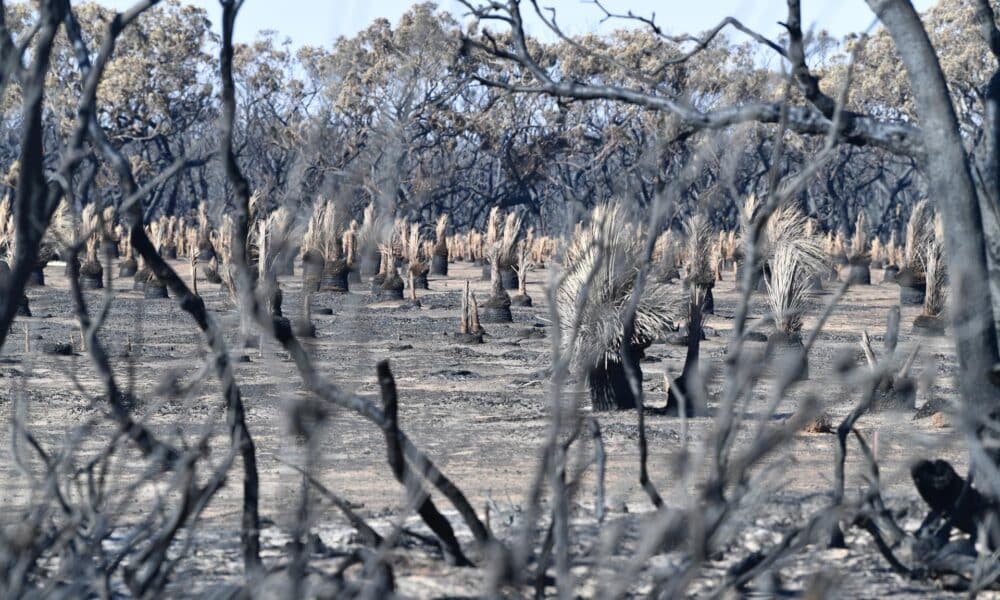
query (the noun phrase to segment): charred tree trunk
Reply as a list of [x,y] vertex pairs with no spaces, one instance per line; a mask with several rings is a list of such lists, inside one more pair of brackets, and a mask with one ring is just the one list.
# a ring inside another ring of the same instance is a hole
[[[28,70],[21,74],[22,119],[19,160],[20,170],[15,195],[14,209],[16,222],[16,252],[10,273],[0,291],[0,348],[2,348],[18,310],[29,278],[35,269],[41,241],[61,196],[60,186],[46,183],[43,138],[44,88],[54,40],[65,10],[61,2],[41,3],[40,26],[37,40],[32,46],[31,54],[34,59]],[[14,75],[5,67],[4,78],[8,80]]]
[[[986,237],[990,288],[995,318],[999,314],[1000,308],[1000,68],[993,74],[985,90],[984,103],[984,155],[981,164],[983,187],[980,203]],[[996,25],[996,16],[989,0],[975,0],[976,14],[984,37],[988,42],[991,51],[996,59],[1000,61],[1000,32]]]
[[959,370],[958,380],[962,397],[967,406],[987,411],[997,406],[997,390],[987,376],[998,359],[996,329],[990,292],[983,222],[978,196],[971,177],[969,161],[960,136],[957,119],[937,56],[918,14],[907,0],[866,0],[890,34],[907,71],[921,121],[923,142],[926,149],[925,167],[928,178],[929,196],[944,199],[939,205],[944,223],[947,253],[955,297],[964,300],[955,304],[951,314],[955,331]]

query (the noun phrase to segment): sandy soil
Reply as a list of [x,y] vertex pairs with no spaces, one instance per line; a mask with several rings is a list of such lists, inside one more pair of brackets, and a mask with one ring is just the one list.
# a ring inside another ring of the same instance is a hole
[[[514,309],[513,325],[487,325],[486,343],[472,346],[455,343],[461,282],[469,278],[481,300],[489,288],[477,266],[457,262],[446,279],[431,277],[430,291],[420,292],[423,309],[404,309],[394,304],[372,304],[366,282],[347,295],[318,294],[314,308],[332,308],[332,315],[315,315],[318,338],[310,347],[326,378],[376,399],[375,362],[388,357],[399,386],[401,424],[414,442],[432,457],[483,514],[491,505],[492,525],[500,537],[512,534],[548,430],[547,389],[548,338],[527,335],[527,329],[548,331],[547,305],[540,284],[528,285],[536,307]],[[173,301],[145,301],[129,279],[115,279],[115,297],[103,336],[121,381],[132,385],[141,402],[134,410],[172,443],[192,442],[207,427],[215,427],[213,461],[221,460],[226,443],[219,382],[202,370],[206,347],[195,326]],[[54,448],[89,422],[94,431],[77,444],[81,461],[99,450],[113,429],[100,416],[100,388],[80,343],[60,262],[46,270],[47,286],[28,290],[34,317],[18,320],[0,358],[0,420],[9,424],[17,405],[23,421],[47,447]],[[271,341],[260,347],[232,352],[250,359],[235,364],[259,458],[266,561],[273,566],[284,560],[288,531],[301,488],[300,478],[280,461],[300,461],[304,450],[287,425],[288,408],[303,392],[291,360]],[[757,490],[763,504],[734,520],[740,530],[693,586],[695,591],[711,589],[725,569],[755,547],[767,547],[828,502],[833,476],[835,436],[802,433],[786,449],[766,459]],[[316,475],[326,486],[359,506],[359,513],[386,530],[402,517],[415,529],[423,527],[410,515],[399,515],[405,500],[386,463],[382,433],[354,413],[335,411],[318,441]],[[834,367],[845,359],[857,360],[861,331],[880,337],[899,289],[893,284],[853,288],[834,313],[809,358],[810,374],[779,407],[775,421],[787,418],[807,394],[815,395],[837,421],[859,400],[859,391],[846,389]],[[923,515],[907,472],[912,460],[927,456],[948,458],[961,470],[965,460],[958,433],[909,414],[865,415],[858,427],[877,443],[884,497],[912,528]],[[937,587],[913,584],[893,575],[865,535],[855,530],[848,535],[849,550],[826,550],[812,545],[781,566],[782,587],[801,591],[817,573],[827,573],[847,596],[943,594]],[[624,526],[626,548],[640,536],[653,508],[639,484],[636,413],[600,414],[606,447],[608,520]],[[240,489],[237,472],[207,512],[176,595],[188,595],[238,579],[238,520]],[[432,549],[415,544],[393,558],[400,592],[416,596],[475,596],[484,590],[485,573],[479,570],[447,568]],[[918,407],[933,398],[954,398],[955,357],[947,339],[915,336],[910,325],[920,308],[904,306],[900,346],[904,352],[920,341]],[[680,505],[691,490],[676,481],[673,464],[681,442],[678,418],[647,416],[651,476],[669,505]],[[647,406],[664,405],[663,372],[679,375],[685,348],[659,343],[650,348],[642,365]],[[737,298],[730,276],[715,289],[716,314],[709,317],[702,357],[717,361],[723,354]],[[313,529],[333,552],[314,558],[313,567],[334,571],[341,552],[357,542],[343,518],[331,507],[318,508]],[[599,537],[593,521],[593,471],[589,469],[573,505],[574,555],[593,556]],[[6,452],[0,464],[0,516],[10,523],[30,501],[27,480]],[[220,287],[202,282],[201,292],[236,348],[238,317]],[[746,419],[736,444],[745,446],[764,413],[770,388],[765,380],[740,412]],[[581,596],[596,593],[593,584],[628,560],[624,549],[597,568],[578,567]],[[114,463],[113,484],[122,489],[140,477],[142,464],[133,451],[123,451]],[[118,513],[121,525],[136,521],[156,498],[156,488],[145,486]],[[286,316],[297,317],[301,303],[299,278],[284,279]],[[670,566],[673,554],[656,557],[629,590],[642,596],[653,572]],[[863,487],[859,454],[852,450],[847,463],[848,493],[854,495]],[[707,439],[714,420],[705,416],[691,421],[690,436],[694,449]],[[78,355],[53,357],[40,351],[45,341],[72,342]],[[10,427],[0,427],[0,446],[10,448]],[[761,296],[754,295],[752,317],[765,313]],[[188,266],[179,260],[173,265],[187,279]],[[584,411],[590,411],[585,393],[576,390]],[[87,292],[92,305],[101,301],[100,292]],[[454,518],[462,541],[472,538]],[[749,343],[751,351],[762,351],[764,343]],[[532,281],[542,282],[547,274],[536,272]],[[815,313],[828,296],[817,296]]]

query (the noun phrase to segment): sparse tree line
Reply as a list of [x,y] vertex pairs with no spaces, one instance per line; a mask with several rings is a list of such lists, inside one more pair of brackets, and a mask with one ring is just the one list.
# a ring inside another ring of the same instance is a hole
[[[788,0],[787,39],[770,41],[730,19],[700,38],[667,36],[652,20],[610,36],[563,37],[555,15],[530,2],[466,3],[477,23],[465,29],[429,5],[417,5],[394,27],[384,20],[326,49],[291,50],[268,35],[245,47],[232,44],[239,1],[223,0],[222,36],[215,37],[198,9],[144,0],[120,15],[63,0],[0,6],[0,95],[4,102],[6,197],[0,203],[0,348],[9,343],[14,318],[31,314],[24,289],[44,282],[44,267],[57,257],[66,263],[69,295],[107,412],[121,436],[106,443],[109,456],[126,444],[150,464],[144,482],[167,481],[171,492],[116,554],[102,549],[116,501],[92,480],[105,455],[78,471],[64,453],[54,456],[15,420],[13,434],[44,466],[23,530],[0,538],[0,567],[7,596],[64,584],[73,592],[111,595],[112,581],[137,596],[153,597],[167,586],[184,556],[173,552],[229,477],[242,482],[241,544],[247,591],[266,574],[261,552],[257,454],[240,386],[217,314],[207,308],[198,285],[222,285],[241,319],[241,336],[273,338],[293,364],[308,398],[293,408],[296,431],[309,451],[331,410],[353,410],[384,432],[388,466],[432,536],[422,540],[451,565],[488,567],[490,591],[572,589],[569,508],[584,473],[569,470],[568,451],[588,433],[599,473],[604,469],[597,412],[634,409],[638,419],[639,481],[658,514],[624,573],[601,584],[609,597],[625,594],[637,572],[660,550],[684,547],[687,559],[657,578],[654,591],[667,598],[684,591],[751,494],[750,472],[819,416],[810,397],[782,424],[760,428],[747,447],[734,447],[741,405],[767,360],[775,379],[769,420],[793,385],[809,377],[808,356],[826,320],[851,285],[870,285],[873,266],[898,285],[900,304],[923,304],[914,327],[952,335],[957,351],[962,418],[977,479],[962,478],[946,463],[922,461],[912,470],[915,485],[932,510],[919,532],[902,531],[880,497],[877,460],[854,424],[872,410],[913,408],[912,351],[898,350],[899,310],[890,311],[882,357],[865,332],[858,336],[867,364],[845,370],[845,380],[867,391],[838,428],[831,507],[788,533],[787,540],[729,572],[721,590],[739,589],[783,556],[808,543],[844,544],[844,528],[864,528],[893,569],[915,580],[955,574],[972,589],[997,585],[1000,573],[977,562],[995,551],[998,478],[990,427],[994,425],[998,357],[995,320],[1000,146],[999,34],[990,3],[943,2],[922,22],[904,0],[868,0],[885,27],[867,38],[805,40],[797,0]],[[381,404],[343,389],[319,370],[310,351],[312,298],[369,284],[373,300],[417,308],[429,277],[445,277],[456,260],[482,264],[488,297],[463,289],[455,342],[482,344],[485,326],[512,322],[512,308],[532,305],[525,282],[537,266],[556,264],[546,290],[552,325],[548,432],[518,535],[500,540],[462,492],[406,434],[398,419],[398,392],[387,362],[376,367]],[[99,333],[114,301],[112,265],[150,299],[173,297],[201,333],[209,352],[205,367],[217,378],[230,449],[220,462],[207,461],[202,444],[181,448],[132,415],[133,391],[120,385]],[[394,591],[391,550],[403,532],[378,533],[305,467],[292,549],[274,568],[295,598],[307,590],[309,491],[328,497],[357,531],[361,544],[325,582],[336,595],[384,595]],[[701,417],[710,402],[718,408],[704,452],[680,456],[680,479],[705,472],[689,503],[669,510],[647,470],[646,411]],[[713,287],[722,277],[738,280],[739,300],[717,390],[710,392],[699,348],[703,320],[713,311]],[[645,407],[640,359],[648,346],[676,332],[688,351],[663,407]],[[856,499],[845,493],[844,464],[852,434],[869,470],[870,489]],[[749,330],[749,305],[762,291],[770,318],[765,359],[744,349],[760,332]],[[561,41],[549,44],[525,36],[522,10],[535,12]],[[303,306],[285,317],[281,276],[300,275]],[[953,529],[984,537],[984,550],[955,555],[946,535]],[[839,280],[812,329],[805,327],[808,298]],[[582,411],[562,394],[571,381],[585,381],[593,412]],[[444,501],[458,514],[472,538],[461,540],[436,503]],[[601,474],[594,509],[599,527],[605,515]],[[777,54],[787,74],[762,65],[769,53]],[[178,276],[177,259],[191,262],[191,280]],[[91,493],[66,499],[67,488],[85,485]],[[750,41],[722,36],[730,26]]]
[[[463,44],[459,22],[427,3],[412,7],[396,25],[380,19],[354,37],[337,40],[328,48],[304,47],[297,50],[271,32],[234,49],[234,76],[239,113],[234,131],[237,154],[246,164],[251,189],[262,190],[271,203],[297,207],[319,194],[338,195],[355,217],[371,199],[390,200],[404,216],[429,223],[447,211],[455,228],[485,227],[490,206],[519,207],[540,230],[553,235],[572,225],[564,216],[567,204],[584,211],[609,198],[624,194],[648,205],[667,182],[683,181],[674,226],[697,207],[709,210],[715,228],[735,228],[742,200],[749,194],[766,194],[774,151],[766,127],[750,122],[707,133],[647,107],[602,100],[580,102],[548,96],[513,94],[477,83],[483,79],[514,82],[523,77],[513,65]],[[141,203],[146,217],[185,214],[207,201],[214,221],[233,201],[233,190],[212,155],[220,112],[218,83],[212,80],[213,55],[219,43],[203,10],[167,2],[123,32],[97,93],[96,116],[143,184],[180,158],[205,161],[155,185]],[[592,35],[546,43],[529,40],[538,62],[564,78],[682,94],[702,110],[750,98],[780,98],[784,83],[766,49],[723,32],[683,64],[669,62],[683,55],[682,45],[642,29],[626,29],[607,36]],[[900,236],[911,206],[928,195],[916,143],[904,136],[896,152],[877,140],[838,148],[821,174],[804,188],[798,199],[823,228],[849,234],[858,213],[864,211],[884,242],[894,230]],[[836,89],[855,51],[850,108],[883,118],[913,119],[913,99],[884,30],[867,39],[832,40],[821,35],[810,44],[812,68],[828,93]],[[982,145],[983,89],[990,77],[975,21],[955,2],[945,1],[926,16],[947,73],[967,144]],[[80,79],[73,50],[64,34],[55,36],[43,123],[47,162],[58,156],[54,142],[72,126]],[[92,184],[77,183],[76,208],[117,194],[111,169],[85,160]],[[16,80],[6,90],[5,143],[0,146],[3,165],[16,163],[21,119],[13,114],[21,88]],[[802,166],[819,146],[804,138],[785,145],[775,168],[787,174]],[[94,35],[111,13],[93,3],[75,6],[82,33]],[[34,6],[21,2],[8,6],[7,27],[15,36],[30,29]]]

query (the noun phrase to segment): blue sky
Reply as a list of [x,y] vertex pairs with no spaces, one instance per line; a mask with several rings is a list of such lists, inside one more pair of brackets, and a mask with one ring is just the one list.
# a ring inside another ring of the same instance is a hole
[[[251,40],[258,30],[272,29],[292,39],[295,45],[328,45],[340,35],[352,35],[380,16],[394,21],[414,3],[410,0],[246,0],[237,23],[237,40]],[[606,0],[605,5],[612,10],[622,12],[630,10],[647,17],[655,10],[658,24],[673,33],[702,31],[713,26],[725,15],[736,16],[748,26],[770,36],[776,36],[782,31],[777,21],[784,20],[787,0],[703,0],[697,3],[690,0]],[[803,0],[804,27],[824,28],[837,35],[865,30],[875,17],[863,0]],[[542,6],[551,6],[557,10],[561,27],[572,33],[582,33],[599,27],[602,13],[586,0],[541,0]],[[217,0],[185,0],[185,2],[206,8],[217,29],[220,12]],[[439,0],[438,6],[460,16],[466,11],[456,0]],[[98,0],[103,4],[119,9],[132,5],[134,0]],[[915,7],[922,10],[933,4],[933,0],[914,0]],[[536,23],[528,32],[542,34],[542,26]]]

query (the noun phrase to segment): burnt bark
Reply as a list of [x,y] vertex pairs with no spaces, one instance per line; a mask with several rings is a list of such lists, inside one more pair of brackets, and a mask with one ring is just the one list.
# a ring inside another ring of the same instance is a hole
[[398,424],[398,397],[395,382],[387,361],[381,361],[377,366],[378,379],[380,387],[385,421],[383,429],[386,441],[388,462],[395,478],[406,487],[410,500],[423,520],[438,538],[441,549],[448,563],[457,566],[473,566],[464,554],[450,524],[437,508],[430,496],[424,489],[417,474],[410,470],[403,451]]
[[937,55],[914,7],[907,0],[866,0],[888,30],[907,71],[920,117],[923,145],[926,150],[924,161],[930,196],[941,200],[938,205],[944,224],[949,270],[956,300],[951,315],[954,327],[959,367],[958,381],[963,400],[968,406],[987,411],[997,405],[997,388],[989,381],[988,372],[998,360],[996,329],[990,295],[985,238],[979,200],[971,174],[969,161],[960,136],[957,118]]

